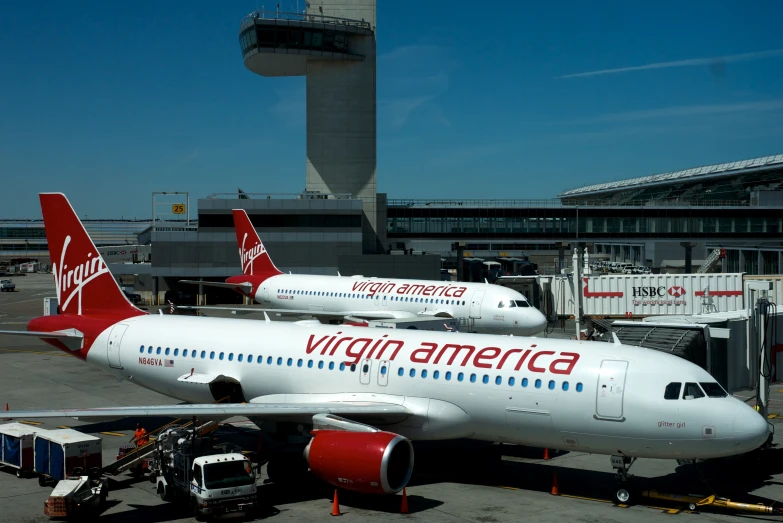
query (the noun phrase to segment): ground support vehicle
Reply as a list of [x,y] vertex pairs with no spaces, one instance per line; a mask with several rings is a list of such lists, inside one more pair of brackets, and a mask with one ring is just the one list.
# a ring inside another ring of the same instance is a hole
[[100,475],[100,469],[93,467],[88,475],[84,475],[82,467],[74,468],[73,474],[58,482],[48,499],[44,503],[44,514],[50,517],[64,518],[85,516],[90,512],[95,513],[100,511],[105,505],[108,494],[108,479]]

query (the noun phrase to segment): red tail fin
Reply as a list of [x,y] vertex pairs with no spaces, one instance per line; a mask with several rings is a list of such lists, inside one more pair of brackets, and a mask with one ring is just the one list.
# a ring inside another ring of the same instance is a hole
[[245,210],[241,209],[236,209],[232,210],[243,275],[258,275],[281,274],[272,261],[251,222]]
[[93,316],[110,317],[115,320],[145,314],[132,305],[117,284],[66,197],[60,193],[41,193],[40,200],[60,311],[64,315]]

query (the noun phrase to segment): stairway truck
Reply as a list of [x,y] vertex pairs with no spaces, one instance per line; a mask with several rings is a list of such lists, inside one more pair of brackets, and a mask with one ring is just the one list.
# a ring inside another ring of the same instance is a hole
[[8,423],[0,425],[0,466],[6,466],[16,469],[17,477],[24,477],[33,473],[34,467],[34,454],[33,447],[35,434],[49,432],[48,430],[34,427],[19,423]]
[[157,491],[163,501],[187,498],[192,514],[198,519],[236,513],[252,514],[257,508],[257,496],[256,477],[252,464],[244,455],[237,453],[216,454],[200,456],[178,452],[174,452],[169,460],[164,461],[162,475],[158,476]]
[[75,469],[89,470],[102,467],[102,439],[70,429],[58,429],[36,433],[34,439],[34,472],[40,475],[39,482],[43,484],[49,479],[56,480],[62,480],[71,475]]

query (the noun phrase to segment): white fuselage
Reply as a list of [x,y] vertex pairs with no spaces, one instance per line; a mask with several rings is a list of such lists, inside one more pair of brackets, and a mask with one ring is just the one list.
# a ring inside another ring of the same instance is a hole
[[500,286],[483,283],[452,282],[417,280],[381,279],[376,278],[281,274],[266,279],[256,290],[255,301],[271,308],[294,310],[308,309],[317,312],[349,313],[362,311],[391,314],[398,318],[443,314],[457,318],[468,318],[476,332],[499,334],[534,335],[546,329],[546,318],[517,291]]
[[[238,381],[248,402],[302,403],[344,401],[370,401],[402,404],[415,413],[405,421],[381,427],[414,439],[469,438],[596,453],[661,458],[705,458],[732,455],[756,449],[767,439],[767,422],[747,405],[732,397],[665,400],[664,391],[670,382],[715,383],[710,374],[681,358],[646,349],[605,343],[485,335],[341,327],[224,319],[151,315],[127,319],[102,332],[88,353],[87,360],[149,389],[195,404],[215,401],[207,383],[218,376]],[[179,380],[190,373],[204,377],[202,384]],[[110,338],[120,350],[107,351]]]

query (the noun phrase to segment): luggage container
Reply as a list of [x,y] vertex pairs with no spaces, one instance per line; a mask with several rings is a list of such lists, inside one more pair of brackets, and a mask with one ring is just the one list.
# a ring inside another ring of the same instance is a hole
[[583,308],[584,314],[589,316],[638,317],[658,315],[693,315],[742,310],[744,306],[742,273],[702,273],[700,274],[666,274],[589,276],[582,279]]
[[61,480],[72,474],[76,467],[80,467],[84,470],[89,470],[94,467],[102,468],[102,451],[100,438],[85,434],[72,429],[58,429],[35,435],[34,446],[34,471],[42,476],[38,481],[43,484],[48,479]]
[[19,423],[9,423],[0,425],[0,465],[11,467],[16,469],[17,477],[23,477],[34,472],[34,455],[33,446],[35,434],[49,432],[48,430],[36,428],[31,426]]

